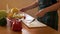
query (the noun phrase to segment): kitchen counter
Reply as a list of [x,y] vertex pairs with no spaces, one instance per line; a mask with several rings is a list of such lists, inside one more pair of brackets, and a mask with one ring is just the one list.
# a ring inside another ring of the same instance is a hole
[[34,28],[29,28],[24,24],[22,24],[22,31],[17,32],[10,30],[12,29],[7,29],[7,27],[1,27],[0,25],[0,34],[57,34],[59,33],[55,30],[47,26],[47,27]]
[[17,32],[13,31],[12,30],[7,28],[8,27],[1,27],[0,25],[0,34],[59,34],[59,32],[49,27],[50,26],[45,26],[37,28],[38,27],[34,28],[29,28],[26,24],[22,23],[22,31]]

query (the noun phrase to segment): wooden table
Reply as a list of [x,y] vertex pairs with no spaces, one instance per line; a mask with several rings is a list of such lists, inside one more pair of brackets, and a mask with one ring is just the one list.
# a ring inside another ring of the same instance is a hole
[[0,34],[58,34],[60,33],[51,28],[47,26],[48,27],[37,28],[33,28],[31,29],[26,26],[23,24],[22,25],[22,31],[17,32],[7,29],[7,27],[1,27],[0,25]]
[[22,24],[22,31],[17,32],[13,31],[12,30],[7,28],[8,27],[1,27],[0,25],[0,34],[59,34],[59,32],[49,27],[49,26],[36,28],[31,28],[27,27],[23,22]]

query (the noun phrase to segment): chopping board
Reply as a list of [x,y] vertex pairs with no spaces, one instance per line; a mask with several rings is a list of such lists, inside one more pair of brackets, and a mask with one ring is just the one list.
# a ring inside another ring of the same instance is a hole
[[[28,26],[29,28],[34,28],[34,27],[46,27],[47,25],[44,24],[40,22],[36,19],[33,17],[25,13],[26,18],[23,20],[23,22],[25,25]],[[35,19],[35,20],[34,19]],[[33,20],[34,20],[34,21]],[[32,22],[33,21],[33,22]]]

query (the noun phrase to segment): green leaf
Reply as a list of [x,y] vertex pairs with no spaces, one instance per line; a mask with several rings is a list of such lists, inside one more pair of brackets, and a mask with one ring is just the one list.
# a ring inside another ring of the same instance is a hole
[[2,19],[2,18],[7,16],[7,14],[5,10],[0,10],[0,19]]

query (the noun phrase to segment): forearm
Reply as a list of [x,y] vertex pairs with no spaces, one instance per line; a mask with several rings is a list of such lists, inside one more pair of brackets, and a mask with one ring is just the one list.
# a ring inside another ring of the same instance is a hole
[[52,11],[56,10],[60,8],[60,2],[57,3],[51,6],[44,9],[46,12]]

